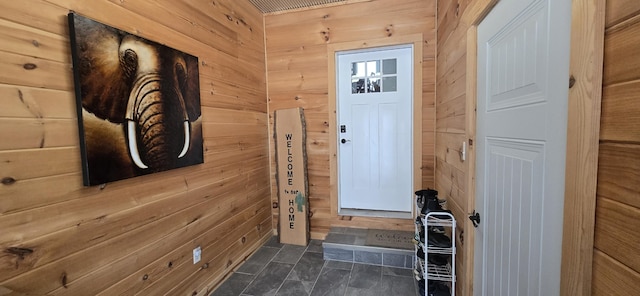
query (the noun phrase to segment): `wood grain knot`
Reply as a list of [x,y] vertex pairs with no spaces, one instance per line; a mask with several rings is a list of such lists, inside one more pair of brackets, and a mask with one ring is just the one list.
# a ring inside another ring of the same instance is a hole
[[229,260],[226,265],[226,267],[230,267],[232,265],[232,261],[230,260]]
[[276,209],[277,207],[278,209],[278,202],[273,202],[272,204],[272,208]]
[[39,47],[40,45],[38,41],[36,40],[32,40],[32,44],[36,47]]
[[172,268],[173,264],[171,261],[168,263],[168,268]]
[[67,286],[67,276],[66,272],[63,272],[61,275],[61,281],[62,285],[66,290]]
[[144,281],[148,280],[149,277],[148,274],[144,274],[146,275],[143,275],[142,280],[143,278],[143,282]]
[[3,178],[0,182],[4,185],[11,185],[15,183],[17,181],[14,178],[10,177],[7,177]]
[[569,89],[570,89],[575,85],[576,81],[575,77],[572,75],[571,74],[569,81]]
[[32,63],[27,63],[23,65],[23,68],[27,70],[32,70],[37,68],[37,65],[36,65]]
[[198,217],[193,217],[195,218],[191,221],[186,224],[189,225],[197,221],[202,216],[196,216]]
[[386,34],[387,32],[387,37],[391,37],[392,36],[394,32],[393,25],[391,24],[389,25],[385,28]]
[[205,263],[202,267],[203,269],[207,269],[209,267],[209,263]]
[[5,252],[11,254],[18,256],[19,258],[23,260],[24,259],[26,255],[32,254],[34,251],[35,250],[28,248],[14,247],[10,247],[6,249]]
[[246,241],[246,237],[242,237],[241,240],[242,243],[244,244]]
[[330,35],[329,30],[327,27],[327,31],[321,31],[321,33],[323,36],[323,38],[325,42],[329,42],[330,38]]
[[194,291],[192,294],[192,296],[197,296],[197,291]]

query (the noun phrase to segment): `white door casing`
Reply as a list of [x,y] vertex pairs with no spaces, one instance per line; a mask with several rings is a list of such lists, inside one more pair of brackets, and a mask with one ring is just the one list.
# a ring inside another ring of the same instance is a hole
[[569,51],[571,16],[571,1],[543,0],[501,0],[478,26],[478,71],[476,191],[476,209],[481,215],[481,222],[476,232],[474,254],[474,295],[559,295],[562,240],[569,68]]
[[337,71],[337,99],[338,191],[339,209],[411,212],[412,208],[413,170],[412,154],[413,144],[413,87],[412,46],[408,45],[359,51],[338,52],[336,61]]

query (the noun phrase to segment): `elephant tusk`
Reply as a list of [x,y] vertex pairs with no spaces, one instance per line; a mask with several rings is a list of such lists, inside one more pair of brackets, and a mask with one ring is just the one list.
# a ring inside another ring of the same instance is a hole
[[139,154],[137,143],[137,134],[135,130],[135,122],[128,120],[127,123],[127,130],[128,128],[127,138],[129,147],[130,155],[133,161],[139,168],[144,169],[149,168],[142,161]]
[[178,157],[179,158],[181,158],[186,155],[187,151],[189,150],[190,136],[190,131],[189,121],[187,120],[185,121],[184,122],[184,135],[185,135],[184,139],[184,143],[183,148]]

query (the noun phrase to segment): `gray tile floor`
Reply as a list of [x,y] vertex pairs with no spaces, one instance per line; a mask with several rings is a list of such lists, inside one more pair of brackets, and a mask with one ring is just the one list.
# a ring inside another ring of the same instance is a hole
[[322,247],[322,241],[312,240],[307,247],[279,244],[277,237],[273,237],[259,249],[222,284],[209,296],[317,296],[321,295],[332,296],[408,296],[417,295],[417,289],[412,270],[346,262],[323,260]]

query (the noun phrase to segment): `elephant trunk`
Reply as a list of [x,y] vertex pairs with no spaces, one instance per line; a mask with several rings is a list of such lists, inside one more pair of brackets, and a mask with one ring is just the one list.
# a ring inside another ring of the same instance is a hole
[[189,149],[190,137],[190,125],[185,103],[180,87],[178,76],[185,73],[184,61],[174,63],[171,59],[162,58],[155,47],[134,37],[127,36],[122,39],[119,51],[119,57],[125,77],[132,77],[133,84],[129,95],[125,117],[127,124],[127,140],[131,159],[138,168],[159,171],[173,167],[177,160],[185,155]]
[[[145,74],[137,78],[130,96],[127,108],[127,138],[130,155],[136,166],[142,169],[150,169],[154,171],[163,170],[173,166],[178,158],[183,157],[189,149],[190,127],[188,119],[185,112],[175,111],[180,109],[184,110],[184,105],[180,93],[177,89],[170,87],[167,91],[162,87],[166,82],[157,74]],[[177,135],[183,135],[184,141],[173,141]]]

